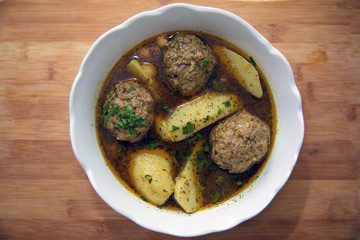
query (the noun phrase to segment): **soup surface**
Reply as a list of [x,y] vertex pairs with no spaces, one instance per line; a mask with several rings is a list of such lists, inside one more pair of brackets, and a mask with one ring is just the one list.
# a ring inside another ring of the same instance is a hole
[[[103,85],[97,104],[96,116],[98,140],[107,163],[120,182],[136,195],[146,200],[134,185],[134,177],[130,172],[132,158],[140,151],[150,151],[155,154],[167,153],[171,169],[171,176],[175,180],[188,161],[194,161],[196,168],[196,186],[203,199],[201,209],[221,203],[242,191],[246,186],[250,182],[258,175],[260,170],[271,150],[276,127],[275,110],[271,93],[264,77],[256,65],[256,61],[233,45],[219,38],[199,32],[183,32],[179,33],[194,34],[211,48],[215,46],[225,47],[241,55],[254,65],[259,73],[263,95],[260,99],[253,96],[237,83],[237,81],[230,72],[226,65],[220,64],[221,60],[215,53],[217,63],[210,77],[206,83],[205,87],[191,96],[183,96],[169,87],[168,80],[164,70],[163,56],[164,44],[179,32],[164,33],[145,40],[125,54],[114,67]],[[210,158],[211,146],[209,140],[210,133],[213,127],[226,118],[224,118],[197,132],[192,133],[189,137],[184,140],[175,142],[165,141],[161,138],[156,130],[156,123],[171,116],[177,107],[213,92],[218,93],[230,93],[239,96],[243,103],[243,109],[265,122],[271,128],[271,142],[268,152],[259,163],[253,164],[246,172],[232,174],[216,165]],[[152,64],[156,70],[153,87],[150,91],[155,100],[154,118],[148,131],[140,141],[131,142],[117,140],[102,124],[105,109],[104,105],[107,97],[117,83],[131,79],[145,86],[147,85],[130,72],[127,66],[133,58],[144,64]],[[174,209],[180,209],[172,194],[169,199],[159,207]],[[202,146],[201,151],[197,151],[197,156],[195,160],[191,154],[195,146],[199,141]]]

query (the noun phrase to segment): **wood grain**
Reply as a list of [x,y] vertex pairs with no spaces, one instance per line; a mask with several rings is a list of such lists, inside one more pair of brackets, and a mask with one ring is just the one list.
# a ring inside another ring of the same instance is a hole
[[[173,239],[177,238],[144,229],[114,211],[103,202],[90,185],[86,175],[75,158],[70,145],[68,103],[71,86],[82,60],[92,43],[104,32],[135,14],[175,2],[166,0],[110,1],[89,0],[85,1],[56,1],[6,0],[0,2],[0,239]],[[289,181],[266,209],[256,217],[227,231],[199,237],[192,239],[356,239],[360,236],[359,201],[360,123],[360,2],[355,0],[247,0],[207,1],[197,0],[185,2],[222,8],[240,16],[250,23],[286,56],[292,66],[297,84],[302,96],[306,130],[304,142],[297,164]]]

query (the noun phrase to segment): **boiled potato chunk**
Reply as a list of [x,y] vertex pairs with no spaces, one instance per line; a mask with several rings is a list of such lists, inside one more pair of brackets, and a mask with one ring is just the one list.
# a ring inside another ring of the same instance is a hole
[[132,175],[134,184],[136,188],[142,196],[150,202],[156,205],[163,205],[174,191],[174,183],[171,172],[172,172],[171,166],[169,162],[170,157],[168,153],[163,150],[157,149],[153,149],[151,150],[141,150],[136,153],[132,155],[132,165],[130,169],[130,174]]
[[148,63],[139,63],[141,62],[137,59],[133,59],[128,63],[127,67],[128,71],[134,75],[134,76],[142,81],[147,81],[147,82],[151,81],[154,77],[156,73],[156,69],[152,64]]
[[[192,213],[198,210],[202,205],[202,197],[198,187],[197,188],[198,177],[196,171],[197,166],[195,161],[187,161],[184,167],[180,173],[177,177],[175,183],[174,197],[178,204],[183,208],[186,213]],[[202,149],[202,141],[199,141],[192,152],[191,158],[196,159],[196,151]]]
[[254,66],[243,57],[240,55],[224,47],[216,46],[214,48],[214,52],[219,56],[222,63],[228,66],[229,70],[234,76],[238,80],[239,84],[255,97],[260,98],[263,96],[263,91],[260,82],[259,74]]
[[155,77],[156,75],[156,67],[150,63],[142,63],[137,59],[133,59],[128,63],[127,67],[128,71],[132,74],[144,84],[149,88],[156,99],[159,100],[160,98],[159,93],[158,95],[157,90],[159,87],[158,83]]
[[168,119],[161,119],[156,121],[156,129],[161,138],[166,141],[176,142],[187,138],[200,130],[225,117],[232,113],[241,109],[243,105],[241,100],[237,95],[226,93],[219,93],[211,92],[192,101],[177,107]]
[[175,184],[174,197],[178,204],[183,208],[186,213],[190,213],[194,212],[200,208],[200,204],[197,199],[198,197],[198,192],[196,184],[194,178],[195,180],[194,166],[192,165],[196,164],[192,161],[187,161],[187,162],[184,168],[176,179]]

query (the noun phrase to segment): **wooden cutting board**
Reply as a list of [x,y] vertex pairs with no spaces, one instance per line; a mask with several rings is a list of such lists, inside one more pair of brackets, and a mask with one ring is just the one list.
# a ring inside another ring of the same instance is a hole
[[[75,158],[70,145],[68,103],[71,86],[84,56],[94,41],[104,32],[137,13],[174,2],[165,0],[111,1],[52,1],[6,0],[0,2],[0,239],[175,239],[170,236],[146,230],[114,211],[104,203],[92,188],[85,173]],[[359,235],[359,201],[360,123],[360,2],[355,0],[304,0],[255,0],[201,1],[185,1],[185,2],[222,8],[240,16],[251,24],[285,55],[293,68],[296,82],[302,96],[306,130],[304,142],[298,161],[289,181],[265,210],[257,216],[225,232],[210,234],[195,239],[356,239]]]

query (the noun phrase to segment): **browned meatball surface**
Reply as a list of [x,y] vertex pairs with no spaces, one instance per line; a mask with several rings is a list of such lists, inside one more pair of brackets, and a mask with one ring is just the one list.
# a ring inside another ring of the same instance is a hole
[[129,80],[117,83],[107,96],[103,108],[103,114],[101,118],[104,127],[108,129],[110,132],[117,140],[135,142],[139,141],[146,133],[149,129],[153,119],[155,102],[150,93],[147,89],[135,80]]
[[211,152],[211,159],[221,168],[227,170],[231,173],[240,173],[245,171],[253,164],[262,160],[268,150],[270,143],[270,129],[268,125],[255,116],[252,115],[246,111],[241,111],[231,116],[213,128],[210,134],[210,143],[212,147]]
[[183,96],[190,96],[202,89],[205,85],[212,72],[214,67],[216,64],[216,60],[212,51],[208,46],[203,43],[204,42],[194,35],[190,34],[177,34],[165,45],[163,61],[164,70],[170,85],[174,90],[178,90]]

